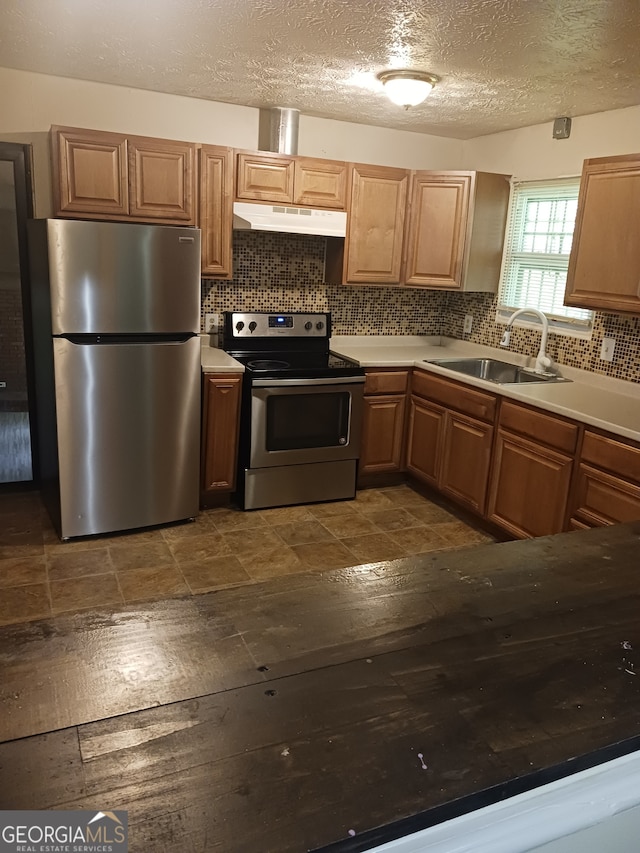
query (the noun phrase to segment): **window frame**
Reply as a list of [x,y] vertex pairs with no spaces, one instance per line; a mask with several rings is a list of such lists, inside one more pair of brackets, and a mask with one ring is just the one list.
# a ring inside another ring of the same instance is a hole
[[[587,316],[579,318],[565,317],[549,313],[538,304],[532,303],[510,306],[503,299],[510,264],[521,260],[523,255],[527,254],[521,247],[525,220],[517,214],[516,209],[520,202],[518,191],[540,189],[540,201],[548,194],[548,199],[553,200],[553,188],[564,189],[570,184],[575,184],[575,196],[577,201],[580,183],[580,176],[571,175],[558,178],[527,180],[511,178],[511,187],[498,289],[495,322],[504,326],[517,308],[534,307],[544,311],[548,318],[550,331],[554,333],[589,340],[593,334],[594,312],[582,309]],[[519,317],[513,325],[534,328],[539,328],[538,318],[530,320]],[[548,258],[548,266],[543,261],[541,268],[553,269],[552,259],[555,253],[530,253],[540,258]],[[568,269],[569,255],[558,255],[563,270]],[[514,235],[514,229],[520,225],[518,233]]]

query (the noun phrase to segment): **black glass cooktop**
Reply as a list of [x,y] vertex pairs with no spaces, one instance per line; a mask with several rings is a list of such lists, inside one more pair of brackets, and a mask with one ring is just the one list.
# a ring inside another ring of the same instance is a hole
[[354,362],[326,352],[255,352],[248,354],[238,354],[231,352],[229,354],[244,365],[247,374],[254,378],[320,378],[338,376],[357,376],[364,375],[364,369]]

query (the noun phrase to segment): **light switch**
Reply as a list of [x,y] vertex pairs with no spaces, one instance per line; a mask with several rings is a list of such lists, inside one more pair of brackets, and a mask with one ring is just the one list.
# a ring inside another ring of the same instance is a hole
[[601,360],[604,360],[608,362],[612,362],[613,360],[616,340],[612,338],[608,338],[604,337],[602,341],[600,356]]
[[463,334],[470,334],[472,330],[473,318],[473,314],[466,314],[464,320],[463,330]]

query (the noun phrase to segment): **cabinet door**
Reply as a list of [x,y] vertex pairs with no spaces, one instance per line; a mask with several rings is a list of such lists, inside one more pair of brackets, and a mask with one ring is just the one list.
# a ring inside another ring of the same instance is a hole
[[295,165],[293,158],[280,155],[261,154],[257,155],[238,153],[237,158],[237,175],[236,198],[270,202],[280,204],[293,202]]
[[365,397],[364,402],[362,441],[359,469],[359,474],[367,474],[402,471],[402,447],[404,428],[406,399],[404,395],[391,396]]
[[308,158],[301,158],[295,162],[294,203],[320,208],[331,208],[344,210],[346,206],[347,192],[348,164],[343,162]]
[[346,242],[346,258],[345,281],[349,283],[366,283],[391,284],[400,282],[403,240],[407,198],[408,171],[399,169],[358,165],[353,167],[350,217]]
[[204,395],[202,439],[203,443],[202,462],[202,488],[204,492],[232,491],[235,486],[242,376],[234,375],[218,375],[204,374]]
[[215,146],[203,146],[200,150],[200,220],[202,251],[202,274],[228,278],[232,278],[232,228],[233,206],[233,149]]
[[493,430],[492,426],[454,412],[447,412],[445,417],[443,450],[439,481],[441,491],[476,512],[484,513],[491,456]]
[[469,221],[473,174],[447,175],[442,173],[418,172],[413,177],[410,210],[410,217],[405,266],[405,283],[435,288],[462,289],[466,235]]
[[410,413],[407,444],[407,469],[419,479],[433,485],[438,485],[439,463],[443,439],[445,415],[444,410],[413,396],[410,403]]
[[147,221],[161,220],[178,224],[191,225],[195,223],[195,144],[139,137],[131,137],[128,144],[129,158],[130,216]]
[[573,463],[571,457],[500,429],[497,436],[489,496],[488,517],[516,537],[525,538],[557,533],[563,530]]
[[129,202],[127,172],[127,142],[125,136],[95,131],[56,127],[51,128],[53,172],[54,206],[56,215],[84,214],[88,218],[126,217],[129,212]]
[[622,479],[605,473],[585,464],[580,464],[573,499],[573,517],[591,526],[601,526],[638,520],[640,519],[640,487]]
[[614,312],[625,312],[640,314],[640,242],[637,238],[638,223],[640,219],[640,155],[600,158],[585,161],[581,181],[576,222],[568,270],[565,303],[569,305]]

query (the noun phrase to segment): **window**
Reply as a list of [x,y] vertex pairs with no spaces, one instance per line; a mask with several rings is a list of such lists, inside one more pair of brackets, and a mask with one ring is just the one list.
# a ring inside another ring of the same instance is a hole
[[549,317],[551,328],[557,331],[564,330],[570,334],[590,334],[593,312],[563,305],[567,271],[575,221],[580,178],[576,178],[513,183],[506,233],[500,284],[497,321],[505,322],[514,310],[525,307],[536,307]]

